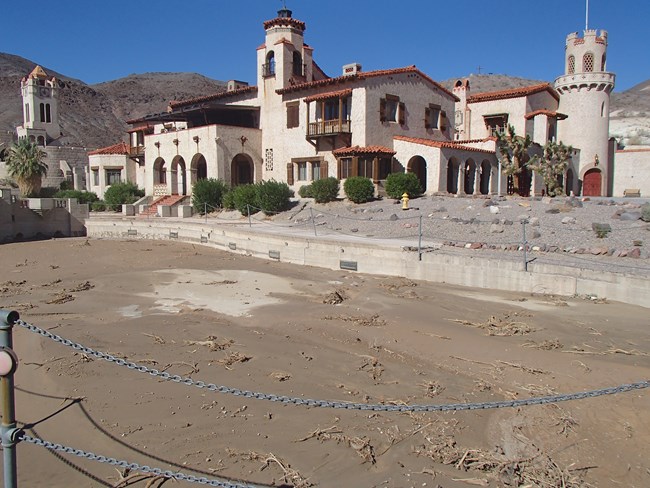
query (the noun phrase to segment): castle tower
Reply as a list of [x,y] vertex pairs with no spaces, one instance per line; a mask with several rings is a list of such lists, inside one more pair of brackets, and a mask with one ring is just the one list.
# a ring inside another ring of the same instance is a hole
[[23,102],[23,125],[18,127],[17,132],[19,138],[27,137],[43,146],[60,136],[61,132],[58,117],[58,83],[55,77],[48,79],[48,75],[40,66],[36,66],[32,72],[21,80],[21,91]]
[[285,8],[278,11],[278,17],[263,23],[266,32],[265,43],[258,48],[258,87],[274,90],[285,88],[289,86],[312,80],[312,49],[304,44],[304,32],[306,28],[305,23],[292,17],[292,11]]
[[555,87],[560,96],[558,111],[569,116],[566,120],[558,121],[558,140],[580,150],[579,164],[575,170],[580,174],[576,175],[582,182],[582,194],[592,196],[606,196],[612,176],[609,166],[609,117],[610,95],[614,87],[615,75],[606,71],[607,31],[585,30],[582,38],[576,33],[569,34],[566,40],[565,63],[565,74],[556,79]]
[[462,140],[469,139],[470,129],[469,124],[470,116],[469,109],[467,105],[467,99],[470,95],[470,82],[468,78],[457,80],[453,88],[453,92],[460,100],[455,104],[454,125],[455,130],[454,137],[457,140]]

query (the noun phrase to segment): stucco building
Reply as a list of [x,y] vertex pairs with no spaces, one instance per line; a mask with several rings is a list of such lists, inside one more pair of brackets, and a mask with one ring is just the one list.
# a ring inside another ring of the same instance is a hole
[[[590,31],[567,36],[564,74],[554,82],[486,93],[472,93],[469,80],[459,80],[450,91],[414,66],[365,72],[359,64],[344,65],[339,76],[328,77],[314,60],[314,48],[305,42],[306,23],[294,18],[287,8],[280,10],[277,17],[264,23],[265,37],[256,54],[257,72],[256,86],[231,80],[227,91],[170,103],[168,111],[132,120],[128,145],[101,149],[90,154],[90,189],[102,194],[111,176],[136,182],[150,196],[189,195],[194,181],[206,177],[219,178],[233,185],[273,179],[286,182],[295,190],[317,179],[332,176],[341,179],[357,175],[371,178],[379,191],[390,172],[415,172],[427,194],[442,192],[457,194],[504,194],[513,188],[499,170],[495,133],[512,124],[519,135],[529,134],[539,148],[549,140],[561,141],[575,149],[571,164],[562,179],[566,194],[603,195],[622,194],[624,189],[641,187],[643,194],[650,194],[649,180],[629,178],[650,170],[650,163],[623,157],[617,169],[617,154],[608,138],[609,97],[614,85],[614,74],[606,71],[607,32]],[[542,178],[528,173],[527,186],[534,195],[543,193]],[[621,181],[616,180],[620,168]]]

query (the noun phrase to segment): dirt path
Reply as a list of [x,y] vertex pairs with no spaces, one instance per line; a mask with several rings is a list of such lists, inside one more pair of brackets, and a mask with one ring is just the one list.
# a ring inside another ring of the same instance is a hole
[[[233,255],[198,246],[156,241],[108,241],[71,239],[0,246],[4,273],[0,280],[0,307],[20,310],[22,319],[85,345],[164,371],[230,387],[298,397],[389,404],[484,402],[601,388],[650,378],[650,333],[647,309],[621,304],[495,292],[289,265]],[[224,395],[161,380],[89,357],[19,327],[13,337],[21,363],[17,375],[17,416],[47,440],[142,464],[192,473],[243,479],[258,484],[325,487],[602,486],[647,487],[650,483],[650,463],[645,452],[650,439],[650,392],[645,390],[567,403],[514,409],[441,413],[393,413],[300,407]],[[42,448],[21,443],[18,462],[21,487],[119,486],[120,474],[111,467],[67,457],[68,465]]]

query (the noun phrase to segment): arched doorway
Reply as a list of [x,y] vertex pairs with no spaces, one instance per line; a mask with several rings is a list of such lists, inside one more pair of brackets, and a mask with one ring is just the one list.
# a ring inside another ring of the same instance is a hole
[[583,196],[601,196],[602,192],[602,175],[600,169],[592,168],[585,173],[583,180]]
[[167,170],[165,165],[165,161],[162,157],[158,157],[154,162],[153,168],[154,176],[154,185],[167,185]]
[[407,165],[407,171],[416,175],[420,183],[423,192],[426,192],[427,188],[427,165],[426,161],[423,157],[419,156],[413,156],[409,161]]
[[480,177],[480,194],[486,195],[490,193],[491,166],[491,164],[488,160],[484,160],[481,164]]
[[465,194],[473,194],[476,177],[476,163],[471,159],[467,159],[464,170],[464,190]]
[[458,182],[459,162],[454,158],[450,158],[447,165],[447,192],[453,194],[458,193]]
[[176,156],[172,161],[171,166],[171,190],[172,194],[187,195],[186,166],[184,159],[180,156]]
[[207,163],[204,156],[198,152],[192,159],[191,166],[190,165],[191,172],[191,176],[192,184],[196,183],[196,181],[207,178]]
[[235,186],[253,183],[254,172],[253,161],[247,154],[238,154],[233,159],[231,165],[231,183],[233,187]]
[[572,169],[568,169],[566,175],[566,182],[565,193],[569,196],[573,190],[574,192],[574,174]]

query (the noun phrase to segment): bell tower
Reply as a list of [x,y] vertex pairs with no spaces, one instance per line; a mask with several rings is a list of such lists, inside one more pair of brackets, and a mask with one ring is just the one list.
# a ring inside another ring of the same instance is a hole
[[615,74],[607,71],[607,57],[608,34],[603,30],[585,30],[581,38],[578,32],[567,35],[564,62],[566,72],[555,80],[555,87],[560,97],[558,111],[569,116],[566,120],[558,121],[558,140],[581,151],[577,177],[582,181],[582,194],[592,196],[606,196],[612,176],[609,166],[609,117],[610,95],[615,85]]
[[258,87],[264,87],[275,90],[312,80],[312,49],[304,43],[304,32],[306,28],[305,23],[292,17],[292,11],[285,7],[278,11],[278,16],[274,19],[264,22],[264,28],[266,32],[265,43],[258,48]]
[[32,72],[21,80],[21,91],[23,102],[23,125],[17,128],[17,133],[19,138],[27,137],[42,146],[59,137],[61,133],[58,117],[58,82],[53,76],[51,80],[41,66],[36,66]]

